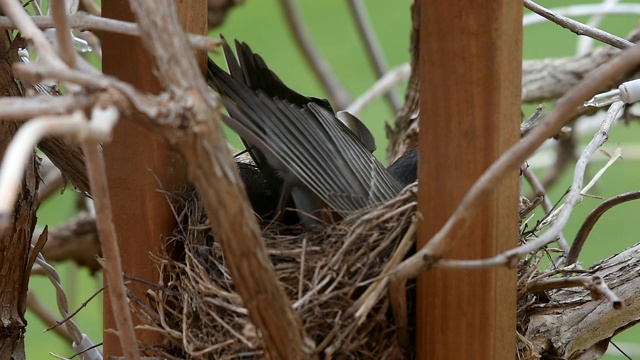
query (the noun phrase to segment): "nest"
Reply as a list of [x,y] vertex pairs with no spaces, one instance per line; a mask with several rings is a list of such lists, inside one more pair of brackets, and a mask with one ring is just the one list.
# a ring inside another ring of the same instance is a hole
[[[406,189],[398,198],[362,213],[355,214],[327,227],[320,233],[308,233],[299,228],[281,228],[265,227],[263,237],[279,280],[292,302],[292,306],[301,320],[305,331],[321,358],[391,359],[404,356],[397,342],[396,328],[390,316],[389,303],[386,293],[374,300],[366,290],[378,279],[404,258],[413,245],[416,206],[416,184]],[[168,241],[174,256],[163,255],[158,258],[161,276],[166,281],[161,286],[148,292],[151,307],[136,305],[135,310],[146,323],[146,327],[163,334],[165,340],[162,345],[152,346],[141,344],[147,354],[168,358],[246,359],[265,358],[258,335],[249,318],[225,265],[225,258],[208,225],[208,221],[198,196],[192,193],[177,209],[182,224]],[[362,305],[372,301],[376,304],[362,313]]]

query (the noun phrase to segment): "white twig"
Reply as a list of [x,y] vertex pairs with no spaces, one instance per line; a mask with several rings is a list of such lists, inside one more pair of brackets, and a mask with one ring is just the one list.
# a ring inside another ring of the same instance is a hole
[[[595,152],[608,138],[608,133],[617,115],[624,107],[624,103],[620,102],[616,102],[611,105],[599,130],[583,152],[578,161],[575,167],[574,178],[566,202],[560,206],[550,215],[545,220],[545,222],[556,221],[561,217],[561,212],[566,211],[565,207],[569,206],[570,208],[562,225],[563,228],[572,210],[577,204],[581,202],[583,197],[601,176],[620,156],[620,152],[618,149],[615,154],[583,189],[582,186],[587,165],[591,157]],[[542,227],[547,226],[542,223]],[[555,225],[551,228],[557,228]]]
[[[575,17],[595,15],[629,15],[640,14],[640,4],[633,4],[625,3],[623,4],[617,4],[611,7],[603,4],[584,4],[566,7],[548,9],[555,14],[568,17]],[[523,26],[525,27],[546,22],[548,20],[535,13],[527,14],[523,17]]]
[[[13,209],[28,160],[32,156],[35,147],[41,139],[47,136],[65,136],[81,140],[103,141],[110,138],[110,128],[115,124],[113,120],[100,123],[88,123],[82,111],[76,111],[70,115],[50,116],[37,117],[21,126],[8,147],[0,167],[0,229],[7,227]],[[109,107],[95,110],[100,114],[105,113],[113,115],[115,108]]]
[[406,63],[392,69],[377,81],[363,94],[359,97],[350,105],[344,110],[356,116],[375,100],[384,95],[396,87],[401,82],[408,80],[411,72],[410,63]]

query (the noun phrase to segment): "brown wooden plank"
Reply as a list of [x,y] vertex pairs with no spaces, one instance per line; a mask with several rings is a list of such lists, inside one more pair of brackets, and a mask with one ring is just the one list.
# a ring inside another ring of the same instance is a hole
[[[103,148],[108,171],[109,190],[114,211],[114,220],[125,273],[134,277],[157,283],[159,274],[149,254],[160,254],[161,236],[171,235],[175,227],[175,219],[163,195],[155,191],[159,186],[155,174],[165,190],[177,190],[186,183],[185,169],[181,161],[160,138],[122,118],[115,130],[113,141]],[[127,81],[142,90],[154,93],[159,93],[162,89],[153,72],[152,60],[146,53],[139,39],[112,33],[103,33],[103,72]],[[176,0],[184,27],[191,32],[205,34],[206,30],[206,0]],[[102,3],[103,16],[120,20],[135,21],[127,1],[106,1]],[[104,331],[104,355],[121,355],[118,338]],[[104,295],[104,329],[115,328],[107,294]],[[136,331],[138,339],[151,345],[161,339],[157,333],[146,331]],[[144,299],[145,286],[135,283],[130,286],[139,297]],[[206,54],[200,53],[203,67]]]
[[[425,215],[419,234],[419,247],[441,228],[476,179],[502,152],[519,139],[522,19],[522,3],[506,0],[468,1],[427,1],[422,2],[421,55],[420,166],[419,210]],[[422,275],[418,281],[417,338],[417,359],[515,359],[516,271],[502,268],[485,270],[454,270],[434,269]],[[448,258],[459,259],[476,259],[488,257],[516,245],[518,180],[515,171],[491,195],[468,230],[459,241]]]

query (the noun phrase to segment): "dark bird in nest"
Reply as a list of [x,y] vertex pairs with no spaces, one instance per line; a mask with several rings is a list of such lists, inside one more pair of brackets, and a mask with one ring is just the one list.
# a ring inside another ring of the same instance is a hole
[[[229,72],[223,70],[209,58],[207,79],[210,86],[219,93],[229,116],[224,116],[224,122],[240,136],[257,168],[264,178],[258,186],[254,186],[255,174],[244,177],[252,203],[259,215],[264,215],[272,209],[278,212],[292,205],[302,212],[303,223],[308,226],[317,223],[317,219],[328,220],[327,215],[341,216],[382,203],[396,197],[404,186],[415,181],[417,177],[417,149],[410,150],[387,169],[372,155],[375,145],[374,138],[364,124],[353,115],[343,112],[336,114],[327,100],[304,96],[287,87],[267,66],[260,56],[252,52],[248,45],[235,41],[237,59],[227,42],[222,45]],[[243,166],[240,171],[249,174],[247,166]]]

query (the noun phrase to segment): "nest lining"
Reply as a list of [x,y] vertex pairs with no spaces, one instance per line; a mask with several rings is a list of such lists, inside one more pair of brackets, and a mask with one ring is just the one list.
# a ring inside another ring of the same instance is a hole
[[[409,247],[405,245],[399,248],[402,238],[413,243],[416,236],[405,237],[417,208],[415,194],[418,188],[414,183],[397,198],[368,211],[355,214],[327,227],[318,233],[309,233],[300,228],[276,228],[268,226],[263,230],[263,237],[280,283],[289,297],[306,333],[321,358],[387,359],[402,358],[402,352],[397,343],[396,330],[389,314],[389,301],[385,295],[366,315],[366,320],[358,322],[354,316],[365,296],[365,291],[379,276],[389,261],[397,261],[405,256]],[[166,341],[160,346],[141,345],[147,354],[167,358],[210,359],[255,359],[266,358],[259,339],[228,273],[222,251],[212,234],[201,202],[196,194],[190,194],[179,207],[181,225],[168,242],[179,256],[163,254],[158,259],[161,275],[165,280],[161,287],[148,292],[152,307],[135,305],[135,310],[146,323],[145,327],[161,333]]]

